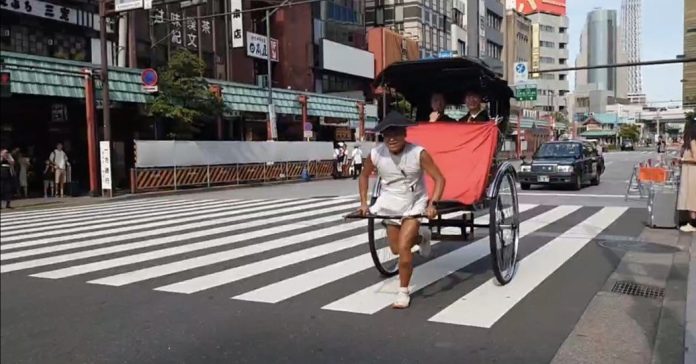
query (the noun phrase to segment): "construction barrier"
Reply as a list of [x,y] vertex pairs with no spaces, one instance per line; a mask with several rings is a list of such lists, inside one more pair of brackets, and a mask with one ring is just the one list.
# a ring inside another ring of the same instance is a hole
[[131,192],[135,193],[162,190],[198,187],[229,185],[237,185],[253,183],[268,183],[300,180],[305,168],[312,179],[324,179],[332,177],[334,161],[328,160],[304,162],[300,161],[286,162],[278,162],[226,165],[204,166],[169,167],[131,168]]

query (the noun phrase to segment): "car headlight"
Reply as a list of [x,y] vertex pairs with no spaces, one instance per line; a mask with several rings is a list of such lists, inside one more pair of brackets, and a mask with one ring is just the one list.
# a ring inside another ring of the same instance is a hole
[[558,172],[567,173],[572,172],[574,168],[570,165],[561,165],[556,167]]
[[522,165],[520,168],[520,172],[531,172],[531,166],[527,165]]

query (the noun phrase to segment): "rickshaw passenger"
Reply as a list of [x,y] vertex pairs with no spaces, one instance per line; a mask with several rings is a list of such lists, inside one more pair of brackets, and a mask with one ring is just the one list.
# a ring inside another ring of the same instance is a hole
[[459,119],[460,122],[482,122],[489,121],[490,117],[487,111],[482,103],[482,98],[480,93],[476,90],[471,90],[466,93],[464,101],[469,111],[463,118]]
[[[416,125],[396,112],[391,112],[374,130],[383,134],[384,142],[371,150],[370,157],[366,159],[365,165],[359,180],[359,190],[361,202],[360,212],[364,217],[368,214],[387,216],[403,216],[397,220],[385,220],[387,239],[391,252],[399,255],[399,271],[400,285],[393,308],[405,308],[409,306],[410,300],[409,284],[413,271],[413,259],[411,249],[416,243],[420,245],[420,254],[425,257],[430,254],[430,231],[419,236],[421,219],[411,216],[424,215],[431,219],[438,215],[433,203],[440,200],[444,189],[445,179],[430,155],[424,148],[406,141],[406,127]],[[381,194],[371,207],[368,203],[368,193],[369,177],[375,169],[381,178]],[[424,170],[435,181],[434,197],[429,201],[424,176]]]
[[432,111],[429,116],[429,122],[450,121],[456,121],[456,120],[446,115],[444,112],[446,105],[446,101],[444,95],[437,92],[432,94],[431,99],[431,105]]

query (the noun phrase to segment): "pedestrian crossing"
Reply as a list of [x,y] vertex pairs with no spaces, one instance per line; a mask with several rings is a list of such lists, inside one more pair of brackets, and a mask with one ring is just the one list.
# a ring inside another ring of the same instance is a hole
[[[271,308],[286,302],[311,302],[306,309],[338,314],[375,315],[389,307],[399,286],[399,277],[381,278],[374,268],[368,248],[365,220],[344,220],[343,216],[360,206],[356,196],[339,197],[236,200],[212,199],[198,200],[176,199],[152,199],[26,212],[3,213],[0,217],[0,271],[3,280],[10,275],[22,275],[45,280],[73,279],[80,284],[107,287],[147,286],[156,294],[198,294],[212,291],[229,293],[230,304],[237,302],[266,303]],[[585,207],[577,205],[548,206],[539,204],[521,204],[520,247],[531,247],[522,256],[517,276],[506,286],[498,286],[488,267],[485,281],[473,287],[458,287],[457,297],[441,304],[427,319],[429,323],[485,328],[491,328],[542,283],[613,226],[620,225],[630,218],[627,207]],[[465,244],[433,241],[433,256],[427,259],[418,258],[411,283],[412,305],[419,305],[418,293],[479,262],[488,262],[489,252],[488,229],[477,229],[474,240]],[[554,238],[532,249],[549,228],[558,231]],[[476,219],[486,224],[488,217],[483,210]],[[444,228],[444,233],[457,233],[459,228]]]

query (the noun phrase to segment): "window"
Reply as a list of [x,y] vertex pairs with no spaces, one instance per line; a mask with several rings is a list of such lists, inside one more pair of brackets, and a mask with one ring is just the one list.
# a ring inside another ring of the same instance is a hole
[[502,17],[501,17],[494,13],[490,11],[487,11],[486,16],[486,25],[491,28],[498,30],[501,30],[502,21]]
[[555,43],[546,41],[540,41],[540,46],[543,47],[549,48],[553,48],[555,47]]
[[555,63],[555,59],[551,57],[540,57],[540,62],[543,63],[549,64],[553,64]]
[[562,58],[560,59],[559,60],[559,64],[564,65],[567,63],[567,59],[563,58]]
[[495,43],[488,41],[487,40],[486,47],[486,55],[492,58],[499,59],[500,61],[502,54],[502,46],[499,45]]
[[567,79],[567,75],[563,74],[560,74],[559,76],[559,80],[561,81],[565,81]]
[[460,28],[464,28],[464,13],[460,11],[457,9],[453,9],[453,23],[460,27]]
[[554,27],[545,25],[541,25],[540,28],[541,31],[548,32],[554,32]]
[[555,76],[553,74],[547,73],[543,73],[545,74],[541,74],[540,77],[542,79],[555,80]]
[[567,32],[567,28],[565,27],[560,27],[559,29],[559,33],[561,33],[562,34]]
[[464,41],[460,40],[458,40],[458,55],[466,55],[466,44]]
[[565,43],[559,43],[559,48],[561,49],[565,49],[567,48],[567,44]]

